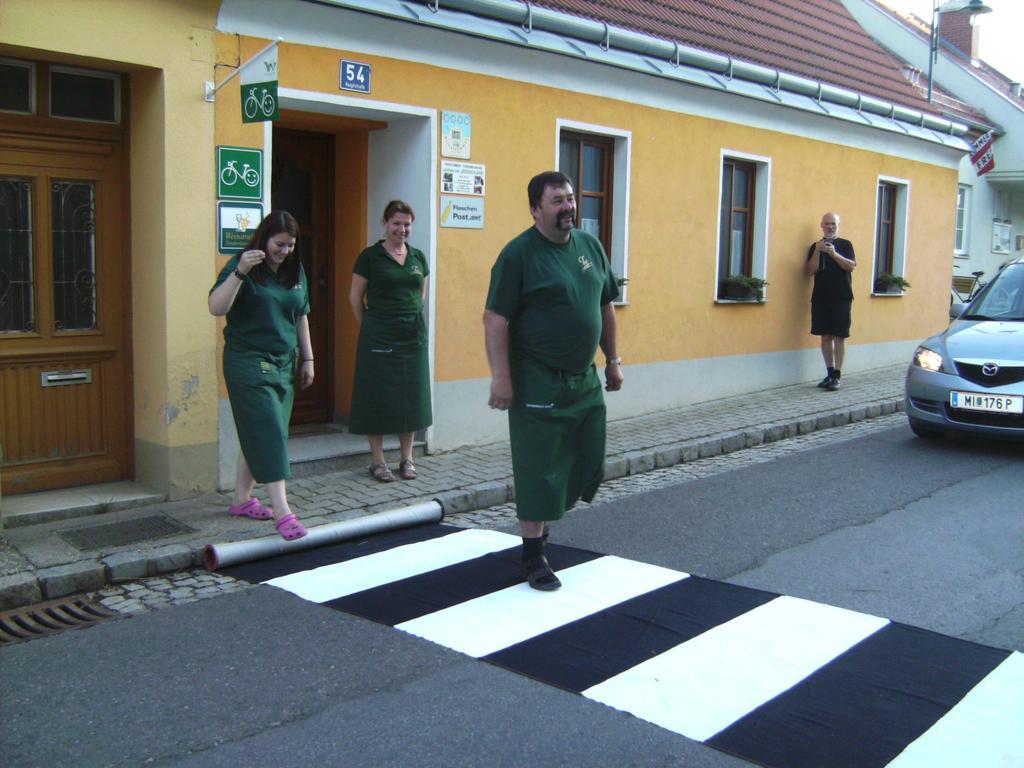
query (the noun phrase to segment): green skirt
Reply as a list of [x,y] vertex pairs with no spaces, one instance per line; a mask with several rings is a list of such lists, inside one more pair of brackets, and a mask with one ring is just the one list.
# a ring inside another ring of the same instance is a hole
[[357,351],[349,429],[350,433],[366,435],[401,434],[426,428],[432,424],[432,415],[426,328],[422,313],[386,314],[367,311],[362,320]]
[[604,475],[606,429],[606,409],[601,384],[594,365],[579,375],[555,370],[532,361],[517,361],[513,368],[513,402],[508,412],[517,514],[518,519],[530,521],[556,521],[580,499],[591,501]]
[[233,350],[225,347],[223,358],[224,374],[241,450],[255,480],[260,483],[269,483],[290,478],[291,472],[287,454],[287,440],[294,395],[294,373],[296,354],[276,355],[262,352]]

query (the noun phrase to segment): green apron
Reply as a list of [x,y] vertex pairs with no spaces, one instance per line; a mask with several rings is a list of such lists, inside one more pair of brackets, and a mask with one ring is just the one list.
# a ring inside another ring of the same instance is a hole
[[[291,287],[272,279],[261,285],[247,274],[227,315],[224,337],[223,370],[241,450],[255,480],[262,484],[291,478],[287,454],[288,429],[294,397],[294,374],[297,355],[297,322],[310,311],[307,281],[300,265],[298,282]],[[239,262],[237,256],[225,264],[213,288],[228,279]]]
[[619,290],[602,247],[595,237],[575,229],[565,244],[551,242],[532,227],[511,241],[503,250],[492,269],[486,307],[509,320],[509,359],[513,388],[513,402],[509,410],[509,425],[518,519],[532,521],[557,520],[580,499],[591,501],[604,474],[606,414],[602,389],[593,361],[603,328],[602,306],[615,299]]
[[426,326],[421,312],[395,314],[368,310],[364,314],[360,329],[349,428],[350,433],[366,435],[401,434],[424,429],[432,423]]
[[294,396],[294,373],[296,358],[296,352],[279,355],[225,347],[223,358],[224,374],[241,450],[255,480],[263,484],[291,478],[291,472],[286,449],[290,417]]
[[581,498],[588,502],[593,499],[604,474],[606,431],[606,410],[600,381],[594,364],[581,373],[572,373],[551,369],[538,362],[522,359],[513,368],[513,402],[508,413],[516,500],[517,518],[529,521],[556,521]]

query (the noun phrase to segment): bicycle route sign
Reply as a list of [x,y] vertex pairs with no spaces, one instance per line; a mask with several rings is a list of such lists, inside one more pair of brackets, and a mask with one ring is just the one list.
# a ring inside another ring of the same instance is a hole
[[241,117],[243,123],[273,121],[279,119],[278,100],[278,51],[276,45],[272,45],[244,65],[240,72],[241,100]]
[[262,200],[263,175],[262,162],[262,150],[258,149],[228,146],[218,146],[216,150],[217,156],[217,197],[223,199],[252,200]]

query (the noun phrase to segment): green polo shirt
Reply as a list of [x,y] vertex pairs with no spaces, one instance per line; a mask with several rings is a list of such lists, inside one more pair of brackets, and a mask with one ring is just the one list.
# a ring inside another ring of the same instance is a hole
[[602,332],[601,307],[615,299],[620,293],[600,240],[580,230],[572,230],[568,242],[562,245],[548,240],[534,226],[505,245],[492,269],[486,308],[509,319],[510,359],[532,359],[550,368],[577,373],[585,370],[593,362]]
[[430,274],[425,254],[407,243],[407,254],[404,265],[400,265],[385,251],[382,240],[360,252],[352,272],[367,279],[366,303],[370,311],[394,314],[400,314],[421,312],[423,308],[422,293],[424,280]]
[[[302,316],[310,313],[308,284],[300,263],[299,283],[293,286],[287,286],[275,279],[270,279],[262,286],[247,274],[226,316],[227,322],[224,333],[226,347],[238,351],[256,351],[279,355],[290,354],[298,347],[296,324]],[[239,258],[235,257],[225,265],[211,291],[224,282],[237,266]]]

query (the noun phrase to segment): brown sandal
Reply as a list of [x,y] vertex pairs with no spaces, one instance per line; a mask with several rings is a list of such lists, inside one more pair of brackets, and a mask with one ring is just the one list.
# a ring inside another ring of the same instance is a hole
[[406,480],[412,480],[417,478],[417,471],[415,466],[412,461],[408,459],[405,459],[400,462],[398,472],[401,477]]
[[370,475],[375,479],[381,482],[392,482],[396,479],[385,462],[377,464],[372,464],[369,468]]

